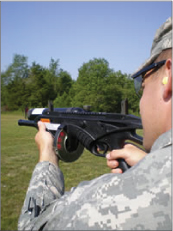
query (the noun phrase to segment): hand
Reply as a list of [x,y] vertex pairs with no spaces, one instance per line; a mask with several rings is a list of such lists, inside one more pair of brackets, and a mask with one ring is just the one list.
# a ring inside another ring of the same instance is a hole
[[39,131],[37,133],[35,137],[35,141],[38,147],[39,151],[39,162],[46,161],[48,161],[58,166],[58,158],[53,148],[53,139],[52,135],[48,132],[47,133],[45,124],[40,121],[39,120],[38,125]]
[[111,151],[110,153],[106,155],[107,161],[107,163],[108,167],[112,169],[111,172],[114,173],[122,173],[122,170],[119,168],[117,168],[119,164],[117,160],[117,159],[121,158],[125,160],[125,161],[128,165],[132,166],[139,162],[147,153],[143,151],[134,145],[130,144],[126,144],[122,149],[119,149]]

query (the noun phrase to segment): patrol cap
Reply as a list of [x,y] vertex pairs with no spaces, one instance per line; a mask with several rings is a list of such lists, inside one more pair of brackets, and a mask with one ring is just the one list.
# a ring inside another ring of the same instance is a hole
[[171,17],[166,20],[166,22],[158,29],[157,29],[153,42],[151,49],[151,53],[149,58],[135,71],[131,77],[136,76],[136,74],[142,70],[144,68],[149,65],[153,63],[160,54],[163,51],[167,49],[172,48],[172,19]]

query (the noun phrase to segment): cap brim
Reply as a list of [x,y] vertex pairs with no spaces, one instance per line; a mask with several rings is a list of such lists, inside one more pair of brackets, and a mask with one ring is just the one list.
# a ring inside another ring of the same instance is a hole
[[151,58],[149,58],[134,72],[131,76],[133,79],[133,76],[137,74],[139,72],[144,68],[153,63],[158,56],[160,54],[156,54],[152,56],[149,57]]
[[139,74],[141,70],[147,66],[153,63],[161,53],[163,51],[167,49],[172,48],[172,18],[170,17],[171,18],[167,19],[165,23],[157,30],[153,41],[151,50],[151,54],[150,58],[145,61],[131,76],[133,79],[133,76],[137,76],[139,71]]

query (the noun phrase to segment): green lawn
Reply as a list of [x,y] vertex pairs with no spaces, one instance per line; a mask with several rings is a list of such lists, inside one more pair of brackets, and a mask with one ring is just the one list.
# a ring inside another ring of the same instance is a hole
[[[17,224],[18,220],[25,196],[26,192],[31,176],[33,170],[38,160],[38,151],[35,142],[34,138],[37,131],[35,128],[25,127],[18,126],[18,119],[24,119],[24,115],[10,113],[5,114],[1,114],[1,230],[17,230]],[[60,162],[60,166],[64,174],[65,180],[65,187],[67,191],[72,187],[77,185],[80,181],[92,179],[102,174],[110,172],[106,164],[106,158],[96,157],[87,151],[85,151],[82,155],[76,162],[70,163],[66,163]]]

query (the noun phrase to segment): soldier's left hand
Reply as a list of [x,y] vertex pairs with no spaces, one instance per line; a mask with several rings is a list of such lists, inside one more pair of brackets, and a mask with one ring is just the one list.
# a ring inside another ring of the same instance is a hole
[[55,153],[53,146],[53,139],[52,135],[48,132],[46,131],[46,127],[44,123],[40,121],[39,120],[38,125],[39,131],[37,133],[35,137],[35,141],[38,147],[39,151],[39,162],[46,161],[48,161],[58,166],[58,158],[56,154]]

